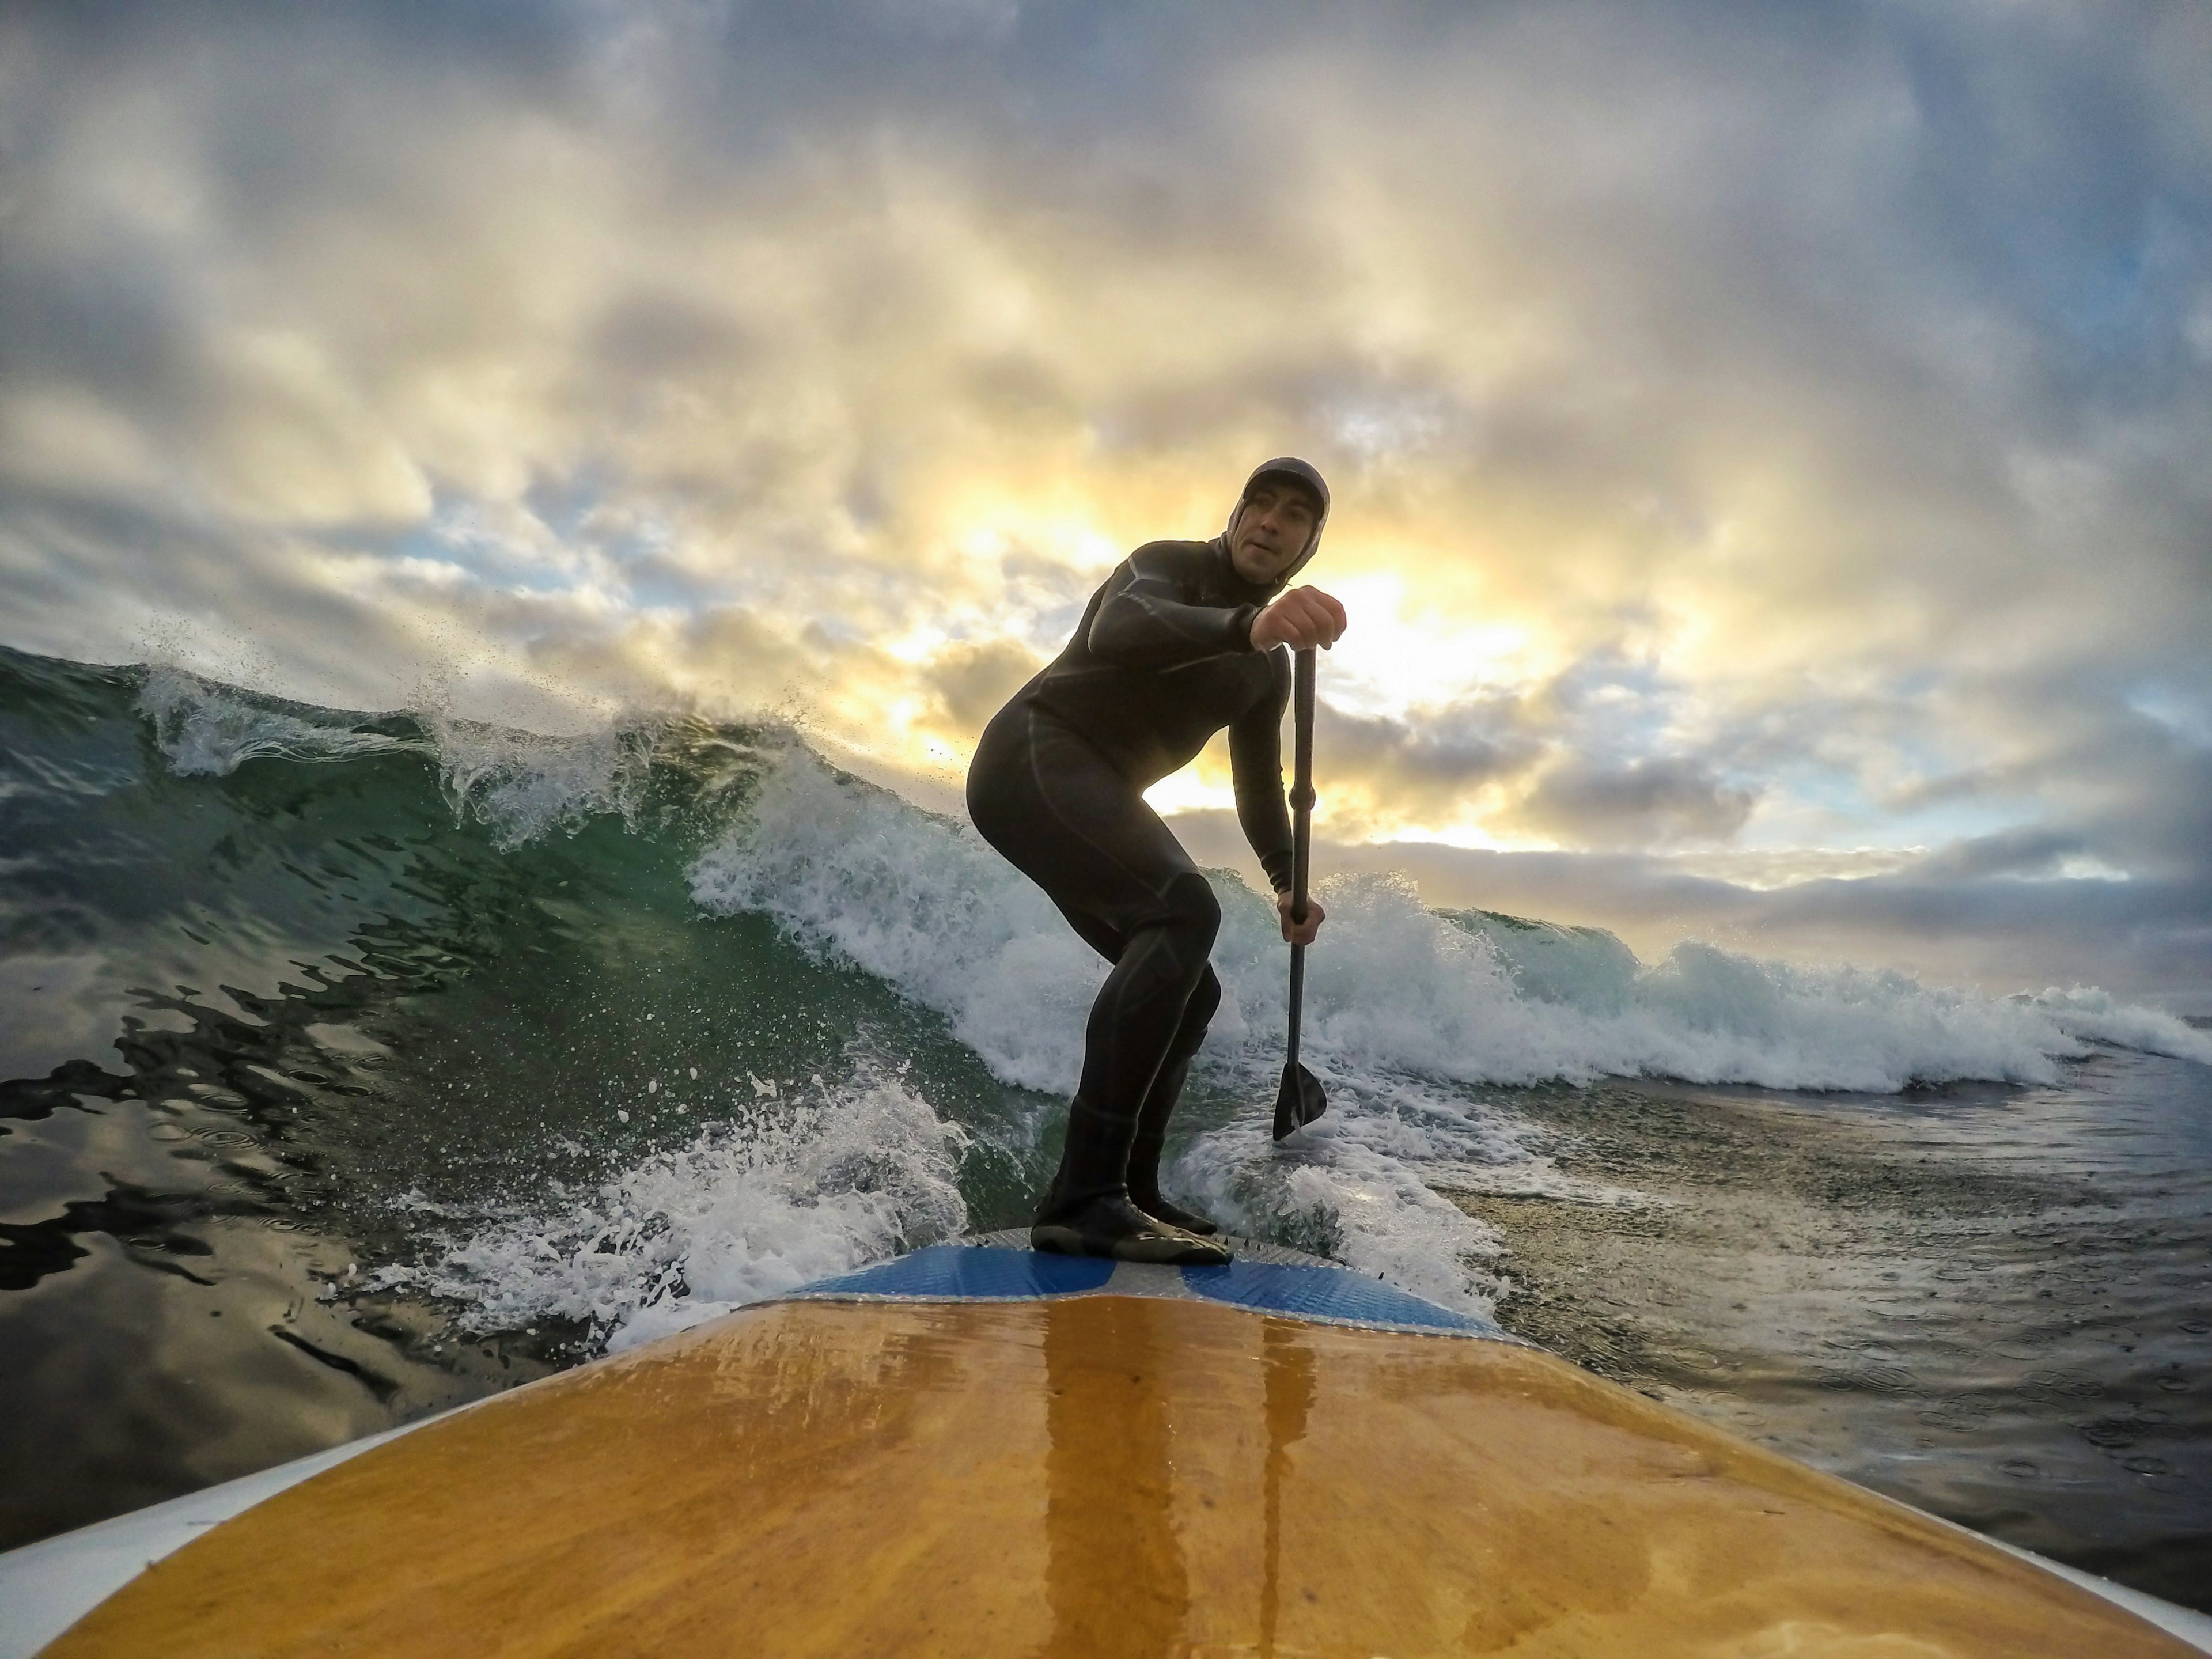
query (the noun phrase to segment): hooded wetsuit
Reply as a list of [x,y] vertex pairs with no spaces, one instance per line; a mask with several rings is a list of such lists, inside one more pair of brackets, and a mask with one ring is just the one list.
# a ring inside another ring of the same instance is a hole
[[[1166,1127],[1221,993],[1207,959],[1221,914],[1208,883],[1140,793],[1193,759],[1215,732],[1228,727],[1239,823],[1278,892],[1291,885],[1292,836],[1282,787],[1279,727],[1291,680],[1288,650],[1254,651],[1249,632],[1261,608],[1314,556],[1328,508],[1327,486],[1306,463],[1279,459],[1254,472],[1223,535],[1209,542],[1152,542],[1132,553],[1092,597],[1068,645],[996,714],[983,733],[966,782],[970,817],[987,840],[1045,890],[1083,939],[1114,964],[1088,1018],[1084,1067],[1071,1109],[1066,1152],[1047,1209],[1127,1191],[1140,1209],[1158,1200],[1157,1167]],[[1273,583],[1256,586],[1237,574],[1228,550],[1246,497],[1268,475],[1287,476],[1316,495],[1321,509],[1305,550]]]

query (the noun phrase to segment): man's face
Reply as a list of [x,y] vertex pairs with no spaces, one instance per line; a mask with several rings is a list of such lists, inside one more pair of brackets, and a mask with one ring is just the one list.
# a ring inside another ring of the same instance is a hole
[[1285,480],[1264,477],[1244,500],[1230,548],[1232,562],[1238,574],[1249,582],[1263,586],[1271,584],[1304,551],[1316,523],[1318,504],[1308,492]]

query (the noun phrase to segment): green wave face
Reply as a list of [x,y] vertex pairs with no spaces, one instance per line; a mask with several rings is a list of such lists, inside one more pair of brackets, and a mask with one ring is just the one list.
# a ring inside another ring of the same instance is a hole
[[[898,1249],[973,1218],[994,1225],[1015,1218],[1036,1166],[1035,1098],[999,1082],[927,1012],[881,981],[793,942],[766,915],[703,914],[687,885],[686,866],[740,807],[784,737],[769,731],[664,721],[575,742],[298,707],[157,672],[97,669],[0,653],[6,1007],[0,1103],[21,1207],[0,1236],[0,1289],[26,1291],[105,1251],[188,1282],[220,1280],[230,1255],[259,1260],[270,1231],[296,1235],[296,1291],[385,1271],[401,1287],[498,1216],[558,1211],[576,1194],[719,1136],[723,1160],[775,1162],[775,1139],[866,1073],[942,1110],[941,1190],[890,1208],[864,1247]],[[27,1134],[51,1143],[32,1193]],[[565,1310],[568,1333],[613,1310]]]

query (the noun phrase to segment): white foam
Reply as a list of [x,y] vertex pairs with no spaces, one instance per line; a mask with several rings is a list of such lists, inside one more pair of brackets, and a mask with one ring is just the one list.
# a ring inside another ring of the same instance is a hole
[[968,1218],[954,1176],[967,1136],[937,1116],[896,1073],[862,1066],[847,1082],[757,1097],[750,1116],[708,1127],[684,1147],[652,1155],[578,1200],[544,1212],[502,1215],[459,1238],[427,1267],[383,1271],[372,1285],[403,1285],[461,1302],[463,1326],[478,1332],[514,1328],[546,1316],[588,1322],[608,1350],[618,1351],[815,1280],[961,1233]]
[[2052,988],[2024,1000],[2062,1029],[2078,1038],[2212,1064],[2212,1032],[2204,1031],[2164,1011],[2118,1003],[2101,988],[2076,987],[2067,990]]

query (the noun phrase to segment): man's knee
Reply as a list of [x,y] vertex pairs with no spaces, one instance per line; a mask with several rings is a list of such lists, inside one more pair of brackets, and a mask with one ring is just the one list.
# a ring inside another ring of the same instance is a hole
[[1202,1043],[1211,1019],[1218,1010],[1223,995],[1219,980],[1209,963],[1204,969],[1188,1001],[1178,1030],[1175,1048],[1178,1056],[1194,1054]]
[[1209,963],[1204,969],[1188,1004],[1188,1018],[1202,1029],[1218,1009],[1222,995],[1222,988],[1217,975]]
[[1181,938],[1209,951],[1218,933],[1221,919],[1220,905],[1209,883],[1200,875],[1194,872],[1176,876],[1166,892],[1171,926]]

